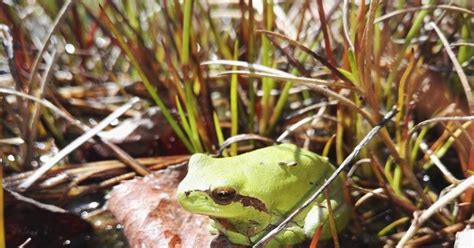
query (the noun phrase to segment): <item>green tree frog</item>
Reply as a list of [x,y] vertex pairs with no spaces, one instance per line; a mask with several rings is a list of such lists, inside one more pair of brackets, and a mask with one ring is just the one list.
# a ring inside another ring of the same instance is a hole
[[[177,191],[178,203],[187,210],[197,214],[206,215],[211,218],[210,228],[211,232],[224,234],[233,244],[246,245],[252,245],[257,241],[267,232],[269,227],[277,223],[294,209],[312,193],[319,188],[335,169],[325,158],[291,144],[282,144],[264,148],[232,157],[216,158],[203,154],[195,154],[190,158],[187,175],[179,185]],[[321,238],[326,239],[332,237],[328,221],[327,198],[323,195],[293,219],[291,223],[268,243],[266,247],[280,247],[299,243],[312,236],[317,229],[323,224]],[[344,228],[348,221],[348,209],[343,200],[342,180],[338,177],[329,188],[329,197],[336,226],[338,231]]]

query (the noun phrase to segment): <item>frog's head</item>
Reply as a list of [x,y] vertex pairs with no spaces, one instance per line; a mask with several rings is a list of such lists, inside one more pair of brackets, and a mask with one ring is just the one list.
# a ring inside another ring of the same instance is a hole
[[232,218],[250,214],[250,212],[262,212],[266,211],[266,205],[256,197],[241,195],[241,189],[244,183],[245,176],[241,170],[229,170],[228,166],[223,165],[221,159],[217,159],[203,154],[194,154],[190,159],[188,166],[188,172],[186,176],[179,185],[177,191],[178,202],[187,210],[194,213],[221,218]]

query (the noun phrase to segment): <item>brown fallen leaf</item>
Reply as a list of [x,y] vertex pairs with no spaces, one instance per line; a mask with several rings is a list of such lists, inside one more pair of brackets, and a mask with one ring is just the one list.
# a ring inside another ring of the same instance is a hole
[[[184,166],[177,168],[171,168],[165,169],[143,178],[138,178],[123,183],[113,189],[108,202],[108,209],[112,212],[119,222],[124,225],[125,234],[131,247],[210,247],[213,240],[216,236],[209,233],[208,228],[208,218],[204,216],[196,215],[190,213],[181,208],[177,202],[175,195],[177,186],[186,174],[186,170]],[[220,248],[225,246],[219,245]]]

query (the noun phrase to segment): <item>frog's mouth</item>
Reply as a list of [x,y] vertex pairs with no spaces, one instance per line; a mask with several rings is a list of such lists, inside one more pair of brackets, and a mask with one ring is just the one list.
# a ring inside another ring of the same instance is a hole
[[194,213],[217,217],[223,218],[227,218],[238,217],[241,211],[233,211],[231,210],[237,206],[229,203],[239,203],[243,206],[238,207],[251,208],[261,212],[267,212],[267,208],[263,202],[256,198],[247,196],[243,196],[238,194],[228,203],[224,204],[220,204],[213,199],[212,194],[209,190],[196,190],[183,192],[178,193],[178,201],[183,207],[189,211]]

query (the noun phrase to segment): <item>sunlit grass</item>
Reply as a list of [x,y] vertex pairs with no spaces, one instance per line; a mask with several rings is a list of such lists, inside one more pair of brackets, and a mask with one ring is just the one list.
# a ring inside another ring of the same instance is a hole
[[[107,102],[115,107],[135,95],[143,97],[143,109],[157,105],[178,144],[182,144],[188,153],[203,152],[214,154],[226,139],[241,134],[258,134],[274,140],[296,144],[328,157],[331,162],[338,164],[346,157],[385,113],[396,107],[399,113],[360,154],[357,163],[348,173],[347,184],[352,203],[364,198],[360,206],[353,206],[354,220],[368,225],[367,232],[393,242],[407,227],[413,211],[425,209],[439,199],[444,188],[466,178],[474,169],[472,154],[472,119],[455,119],[473,116],[473,13],[472,6],[440,3],[433,0],[422,6],[406,1],[368,1],[364,6],[351,0],[335,6],[329,1],[135,1],[102,1],[100,6],[90,1],[61,6],[49,1],[11,3],[2,5],[1,21],[11,28],[15,46],[3,43],[3,66],[12,76],[2,81],[18,96],[15,102],[3,99],[2,138],[23,137],[26,143],[18,146],[3,146],[2,153],[15,155],[15,160],[6,164],[7,173],[24,170],[23,158],[30,156],[36,163],[40,157],[33,143],[49,140],[57,147],[66,146],[69,136],[64,134],[73,118],[95,121],[104,113],[96,113],[83,116],[75,103],[79,100],[86,103]],[[469,218],[467,208],[473,199],[463,195],[458,204],[441,211],[428,226],[434,233],[450,219],[462,223]],[[250,141],[232,145],[224,151],[224,156],[233,156],[258,147],[259,143]],[[63,115],[38,107],[22,94],[44,97]],[[44,96],[28,91],[38,88],[50,68],[52,77],[44,81]],[[86,94],[64,96],[59,92],[78,88],[85,89]],[[333,103],[306,111],[300,110],[326,102]],[[106,84],[111,82],[120,89],[108,92]],[[53,49],[59,48],[57,58],[53,61]],[[38,135],[27,139],[26,130]],[[380,205],[372,206],[365,201],[379,201]],[[378,195],[363,196],[373,191],[382,192]],[[434,120],[421,126],[416,126],[427,120]],[[51,30],[52,40],[44,30]],[[13,57],[8,54],[10,48],[15,52]],[[4,96],[12,91],[0,91]],[[356,237],[359,230],[351,230]],[[389,207],[390,213],[382,212]]]

